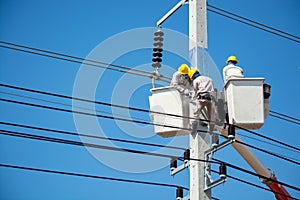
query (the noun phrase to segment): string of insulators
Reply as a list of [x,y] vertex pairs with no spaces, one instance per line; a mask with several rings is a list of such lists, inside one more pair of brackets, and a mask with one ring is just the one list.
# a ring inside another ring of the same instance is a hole
[[154,34],[154,46],[153,51],[152,66],[155,68],[160,68],[161,66],[162,58],[162,54],[163,48],[162,50],[163,42],[163,38],[164,34],[161,30],[157,30]]

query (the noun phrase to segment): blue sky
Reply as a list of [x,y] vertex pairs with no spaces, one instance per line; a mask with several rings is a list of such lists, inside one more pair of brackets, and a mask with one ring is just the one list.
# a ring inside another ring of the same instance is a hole
[[[126,1],[65,0],[61,1],[15,0],[0,0],[0,40],[82,57],[86,57],[121,65],[152,71],[151,60],[152,31],[156,23],[177,1],[173,0],[163,1],[159,0],[145,1],[130,0]],[[299,118],[300,64],[299,60],[300,44],[208,12],[208,51],[216,66],[221,71],[228,56],[234,53],[238,58],[246,76],[251,77],[264,77],[271,86],[271,110],[276,111]],[[145,109],[149,109],[148,99],[151,80],[145,77],[138,77],[121,73],[96,69],[89,71],[87,79],[79,80],[86,67],[77,64],[0,48],[0,77],[1,83],[72,96],[78,92],[78,83],[82,93],[92,90],[96,100],[105,102],[128,105]],[[188,170],[174,177],[169,177],[169,166],[142,173],[132,173],[125,170],[141,166],[140,172],[150,163],[166,163],[168,159],[145,156],[135,156],[103,150],[92,151],[87,148],[12,137],[1,135],[0,154],[1,163],[15,165],[112,177],[175,184],[189,187],[189,176]],[[171,188],[67,176],[4,168],[0,169],[0,199],[154,199],[175,199],[175,189]],[[298,36],[300,35],[299,11],[300,2],[296,0],[280,1],[225,1],[209,0],[210,4]],[[77,132],[81,125],[76,122],[76,116],[69,113],[41,109],[1,102],[1,121]],[[164,23],[163,27],[166,31],[165,43],[176,52],[165,52],[161,71],[169,77],[182,62],[187,62],[175,53],[183,51],[185,46],[179,41],[170,39],[171,33],[188,36],[188,6],[185,5]],[[153,127],[135,124],[122,123],[107,119],[96,119],[106,136],[152,143],[168,144],[172,140],[153,135]],[[226,183],[213,189],[213,196],[222,199],[274,199],[272,193],[244,184],[228,178]],[[299,126],[269,116],[262,128],[256,132],[292,145],[299,147]],[[298,187],[300,186],[299,166],[257,151],[253,151],[263,163],[274,171],[279,180]],[[63,106],[9,95],[2,92],[7,92],[71,105],[72,101],[1,88],[1,98],[5,98],[67,108]],[[216,154],[217,158],[249,170],[252,170],[239,155],[230,146]],[[280,154],[299,159],[299,153],[290,151],[247,138],[241,137],[249,144]],[[96,106],[97,110],[123,116],[129,116],[150,121],[149,114],[118,109],[114,110],[103,106]],[[84,138],[59,135],[53,133],[28,130],[1,125],[2,129],[12,130],[79,141]],[[257,178],[229,168],[227,174],[264,186]],[[95,118],[85,118],[86,130],[95,135],[101,134],[90,125]],[[121,147],[143,150],[154,150],[150,148],[134,145],[113,143]],[[300,198],[300,193],[288,188],[292,196]],[[101,75],[97,84],[92,85],[86,84],[94,78],[96,79]],[[107,144],[103,141],[93,139],[88,141],[97,144]],[[106,157],[106,162],[99,161],[94,154]],[[132,130],[132,134],[122,131],[126,128]],[[248,133],[240,131],[244,135],[254,137]]]

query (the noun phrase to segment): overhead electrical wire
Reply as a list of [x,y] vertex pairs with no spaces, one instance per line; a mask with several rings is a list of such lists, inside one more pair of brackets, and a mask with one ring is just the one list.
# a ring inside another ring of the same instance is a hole
[[35,48],[23,45],[13,43],[4,41],[0,41],[0,43],[5,45],[0,45],[1,48],[5,48],[8,49],[37,55],[56,59],[70,62],[89,66],[94,67],[116,71],[135,75],[140,76],[151,78],[155,77],[158,80],[169,83],[171,79],[167,77],[162,75],[158,76],[155,72],[150,72],[143,70],[132,68],[127,67],[119,65],[112,64],[94,60],[81,58],[82,57],[73,56],[46,50]]
[[[5,122],[1,122],[0,120],[0,124],[4,124],[5,125],[19,127],[33,129],[45,131],[59,133],[70,135],[73,135],[87,137],[97,139],[108,140],[120,142],[131,143],[144,145],[149,146],[162,147],[166,148],[175,149],[185,150],[185,148],[172,146],[162,145],[157,144],[140,142],[127,140],[123,140],[114,138],[110,138],[92,135],[66,131],[57,130],[39,127],[25,125],[13,123]],[[274,152],[267,151],[263,149],[238,141],[235,141],[244,145],[255,149],[269,154],[282,159],[298,164],[299,162],[294,161],[297,159],[286,156],[278,154],[272,153]],[[51,103],[55,103],[57,102],[52,102],[51,100]],[[34,99],[37,100],[41,100],[39,99]],[[62,105],[66,105],[68,104],[64,104]]]
[[300,119],[298,118],[297,118],[284,114],[274,111],[270,110],[270,113],[279,115],[280,116],[284,117],[288,119],[294,120],[295,121],[300,122]]
[[[62,56],[73,59],[77,59],[81,61],[72,60],[55,56],[48,55],[30,51],[18,49],[16,48],[5,46],[1,46],[0,44],[0,47],[24,52],[38,55],[43,56],[54,58],[67,61],[74,62],[80,64],[84,64],[96,67],[105,68],[112,70],[113,70],[126,73],[131,73],[130,71],[134,71],[141,73],[146,73],[144,74],[139,74],[133,73],[132,74],[140,76],[145,76],[150,78],[153,77],[153,72],[146,72],[148,71],[132,68],[126,67],[124,66],[107,63],[95,60],[87,59],[75,56],[59,53],[42,49],[27,46],[13,43],[4,41],[0,41],[0,43],[17,47],[19,47],[32,50],[55,55]],[[294,123],[299,125],[300,123],[300,119],[299,119],[280,113],[270,110],[271,116],[274,117]],[[160,75],[161,78],[165,78],[167,80],[161,80],[167,82],[168,82],[172,79],[171,78],[163,75]],[[108,68],[111,67],[115,67],[127,70],[129,71],[119,70],[114,68]],[[97,65],[89,63],[85,63],[84,61],[86,61],[98,64],[103,64],[101,65]],[[281,115],[279,116],[275,116],[274,114]],[[215,6],[210,6],[213,7]],[[105,66],[102,65],[107,65]]]
[[[130,149],[117,148],[108,146],[95,144],[78,142],[77,141],[67,140],[57,138],[41,136],[32,134],[7,130],[0,130],[0,134],[10,136],[19,137],[29,139],[39,140],[49,142],[59,143],[72,145],[81,146],[86,146],[94,148],[107,150],[118,151],[126,153],[131,153],[152,156],[168,158],[172,159],[177,158],[176,156],[175,156],[164,154],[151,153],[138,150]],[[190,158],[189,160],[203,162],[207,162],[217,164],[225,163],[226,165],[230,167],[249,174],[254,175],[260,178],[264,178],[264,179],[273,181],[291,188],[296,190],[300,190],[300,189],[294,186],[275,180],[270,179],[269,177],[265,177],[254,173],[226,162],[221,161],[217,159],[213,159],[214,161],[210,160],[210,161],[206,160]],[[182,157],[178,157],[178,160],[179,159],[185,159]]]
[[[131,149],[128,149],[113,147],[102,145],[87,143],[79,142],[75,141],[56,138],[37,135],[14,131],[0,129],[0,134],[10,136],[19,137],[29,139],[39,140],[49,142],[59,143],[73,145],[79,146],[83,146],[100,149],[116,151],[124,152],[129,153],[139,154],[152,156],[169,158],[172,159],[177,158],[176,156],[165,154],[161,154]],[[236,169],[249,174],[254,175],[260,178],[264,178],[268,180],[273,180],[268,177],[265,177],[254,173],[226,162],[216,159],[213,158],[214,161],[210,161],[199,159],[190,158],[189,160],[196,161],[204,162],[208,162],[216,164],[224,163],[228,166],[232,168]],[[278,181],[274,181],[286,186],[296,190],[300,190],[299,188]],[[179,157],[179,158],[184,159],[183,157]]]
[[[79,111],[72,110],[60,108],[56,107],[48,106],[37,104],[30,103],[17,101],[13,100],[0,98],[0,101],[23,105],[34,107],[37,107],[52,110],[60,111],[69,113],[73,113],[83,115],[98,117],[107,119],[111,119],[121,121],[132,122],[147,125],[151,125],[170,128],[175,128],[183,130],[188,130],[188,131],[192,130],[188,128],[174,126],[163,124],[154,123],[143,121],[129,119],[123,118],[97,114]],[[206,134],[206,131],[197,130],[199,131],[197,132],[205,132]]]
[[10,136],[25,138],[36,140],[46,141],[49,142],[66,144],[80,146],[89,147],[99,149],[110,150],[117,151],[125,153],[141,154],[146,155],[159,157],[163,157],[172,159],[177,158],[177,156],[165,154],[149,152],[145,151],[129,149],[125,148],[120,148],[116,147],[90,143],[82,142],[75,141],[57,138],[32,134],[30,134],[18,131],[14,131],[2,129],[0,129],[0,134]]
[[208,6],[207,10],[214,13],[222,16],[239,22],[253,27],[264,31],[278,36],[295,42],[300,43],[300,37],[296,36],[272,27],[263,24],[249,19],[233,13],[208,4],[207,6]]
[[[252,183],[248,181],[242,180],[244,179],[237,178],[233,176],[227,175],[227,177],[240,182],[244,183],[248,185],[250,185],[257,188],[267,191],[280,195],[286,197],[296,200],[300,200],[298,198],[292,197],[285,194],[279,193],[281,192],[272,191],[271,189],[263,187],[259,185]],[[217,174],[218,174],[220,173],[214,170],[210,170],[213,172]]]
[[[240,144],[254,149],[270,155],[281,159],[291,163],[293,163],[297,165],[300,165],[300,161],[298,159],[290,158],[287,156],[282,155],[268,151],[264,149],[254,146],[238,140],[235,140],[235,142]],[[228,137],[220,134],[217,134],[220,136],[226,138],[224,139],[228,139]]]
[[[27,88],[14,86],[13,85],[1,84],[0,82],[0,86],[4,87],[23,91],[40,94],[57,97],[73,100],[76,100],[86,102],[93,103],[101,105],[116,107],[125,109],[129,109],[131,110],[144,112],[162,115],[170,117],[176,117],[192,119],[191,117],[166,113],[151,111],[144,109],[133,107],[124,106],[116,104],[107,103],[99,101],[95,101],[82,98],[75,97],[53,93],[43,91],[35,90]],[[245,131],[257,136],[279,144],[286,148],[290,148],[295,150],[300,151],[300,148],[296,147],[272,138],[266,136],[250,130],[237,126],[236,127],[238,128]],[[209,122],[210,121],[206,120],[200,119],[200,120]]]
[[[293,158],[289,158],[286,156],[281,155],[273,153],[269,151],[267,151],[263,149],[256,147],[255,146],[244,143],[243,144],[247,146],[255,149],[261,151],[270,155],[272,155],[278,158],[291,162],[295,164],[296,164],[300,165],[300,162],[295,161],[295,159]],[[124,118],[119,118],[122,120],[124,120]],[[163,127],[165,127],[168,125],[163,125]],[[177,127],[175,128],[180,128],[181,130],[181,127]],[[124,121],[128,121],[127,119]],[[136,120],[135,120],[136,122],[138,121]],[[201,131],[204,132],[206,131]],[[140,120],[139,122],[141,122]],[[174,127],[173,125],[172,127]],[[238,140],[237,142],[239,142]]]
[[[31,134],[23,132],[17,131],[13,131],[4,129],[0,129],[0,134],[8,136],[23,138],[42,141],[48,142],[65,144],[72,145],[76,146],[89,147],[97,149],[101,149],[105,150],[116,151],[124,153],[128,153],[139,154],[146,156],[151,156],[167,158],[172,159],[184,159],[184,157],[180,157],[173,155],[160,153],[156,153],[144,151],[133,149],[121,148],[109,146],[90,143],[78,142],[79,141],[69,140],[63,139],[45,136],[35,135],[37,134]],[[192,160],[202,162],[207,162],[216,164],[220,164],[220,162],[218,161],[212,161],[197,159],[190,158],[189,160]]]
[[288,157],[277,154],[274,153],[258,147],[248,144],[244,142],[242,142],[238,140],[234,141],[236,142],[243,145],[247,146],[254,149],[265,153],[281,159],[295,164],[300,165],[300,162],[298,161],[293,160],[295,159],[286,158]]
[[[55,107],[29,103],[12,100],[0,98],[0,101],[4,101],[6,102],[24,105],[33,107],[37,107],[46,109],[60,111],[64,112],[73,113],[90,116],[100,117],[101,118],[112,119],[121,121],[132,122],[149,125],[160,126],[162,127],[175,128],[183,130],[192,130],[187,128],[174,126],[166,124],[162,124],[154,123],[143,121],[129,119],[123,118],[97,114],[85,112],[78,111],[66,109],[59,108]],[[277,155],[276,157],[295,164],[300,165],[300,163],[298,162],[279,155],[261,149],[256,147],[255,149],[257,150],[261,150],[263,152],[274,156]],[[253,148],[255,146],[244,143],[242,144]],[[202,132],[206,133],[207,131],[198,130],[198,132]]]
[[145,76],[151,78],[153,77],[151,75],[143,74],[139,74],[134,72],[126,71],[122,69],[120,69],[110,68],[102,65],[90,63],[82,61],[70,60],[72,59],[60,57],[51,55],[49,55],[42,53],[35,52],[18,48],[1,45],[0,46],[2,48],[4,48],[19,51],[23,52],[37,55],[52,58],[62,60],[79,64],[81,64],[89,66],[96,67],[104,69],[107,69],[119,72],[127,73],[140,76]]
[[[268,151],[262,148],[257,147],[238,140],[235,140],[235,142],[246,146],[251,148],[265,153],[273,156],[295,164],[300,165],[300,160],[289,156],[283,155],[278,153],[274,153],[270,151]],[[228,139],[228,137],[221,134],[217,134],[220,136],[226,138],[224,139]],[[245,135],[239,133],[238,135],[245,136]],[[252,138],[250,139],[254,139],[258,140],[256,138]],[[285,147],[278,146],[278,147],[283,148]],[[276,145],[271,143],[272,145],[276,146]],[[291,149],[286,149],[289,150],[294,151]],[[300,153],[296,151],[295,151],[293,152]],[[269,143],[265,142],[268,144],[270,144]],[[246,136],[246,137],[250,138],[247,136]],[[261,141],[264,142],[266,141]]]
[[282,117],[271,113],[269,115],[276,118],[281,119],[285,121],[287,121],[295,124],[300,125],[300,122],[299,122],[292,120],[285,118],[287,117]]
[[[286,156],[281,155],[273,153],[269,151],[256,147],[255,146],[244,143],[245,142],[235,141],[246,146],[250,147],[268,154],[284,160],[292,163],[300,165],[300,162],[295,161],[295,159],[291,158],[289,158]],[[164,125],[165,128],[168,125]],[[123,120],[124,120],[124,118],[120,119]],[[126,121],[128,121],[127,119]],[[141,122],[140,120],[139,122]],[[178,126],[177,128],[179,128]]]
[[97,139],[113,141],[125,143],[129,143],[134,144],[149,146],[167,148],[181,150],[186,150],[186,148],[179,147],[173,146],[164,145],[151,143],[141,142],[129,140],[120,139],[116,138],[106,137],[93,135],[80,133],[75,132],[65,131],[54,129],[44,128],[42,127],[30,126],[22,124],[20,124],[5,122],[0,121],[0,124],[16,127],[20,127],[22,128],[38,130],[56,133],[59,133],[69,135],[79,136],[92,138]]
[[[145,76],[151,78],[152,78],[154,73],[148,72],[144,70],[141,70],[127,67],[119,65],[111,64],[94,60],[86,59],[79,57],[55,52],[36,48],[26,46],[18,44],[2,41],[0,41],[0,43],[11,45],[16,47],[20,47],[32,50],[43,52],[45,52],[43,53],[39,53],[22,49],[15,48],[7,46],[0,45],[0,47],[23,52],[30,53],[42,56],[63,60],[80,64],[85,64],[91,66],[110,69],[110,70],[114,70],[120,72],[129,73],[135,75],[141,76]],[[289,119],[285,119],[285,118],[278,116],[273,115],[275,114],[270,114],[270,116],[278,118],[287,121],[300,125],[299,120],[293,121]],[[160,77],[155,77],[164,82],[170,83],[168,82],[172,79],[168,77],[163,75],[158,76]],[[147,74],[138,74],[133,72],[121,70],[113,68],[108,68],[111,66],[117,67],[125,69],[140,72],[145,73]],[[45,53],[50,53],[54,55],[65,56],[68,58],[77,59],[82,60],[80,61],[72,60],[55,56],[44,54]],[[94,63],[108,65],[106,66],[97,65],[93,64],[84,62],[84,61],[88,61]],[[283,116],[285,114],[278,113],[276,113]],[[167,80],[162,80],[165,79]]]
[[110,67],[109,66],[123,69],[128,70],[130,70],[143,73],[149,74],[150,72],[143,70],[132,68],[120,65],[118,65],[110,63],[103,62],[95,60],[83,58],[81,57],[64,54],[52,51],[27,46],[14,43],[4,41],[0,41],[0,43],[2,43],[8,45],[19,47],[36,51],[39,51],[45,53],[52,54],[64,57],[66,57],[82,61],[86,61],[98,64],[105,65],[108,67]]
[[212,8],[223,12],[234,16],[250,22],[264,27],[281,33],[295,38],[300,39],[300,37],[293,34],[291,34],[287,32],[277,29],[273,27],[269,26],[266,25],[250,19],[242,16],[240,15],[238,15],[232,12],[227,11],[223,9],[217,7],[210,4],[207,4],[207,6]]
[[256,138],[248,136],[248,135],[243,134],[239,132],[238,135],[243,137],[247,138],[263,143],[274,146],[275,147],[276,147],[290,151],[297,153],[300,153],[300,151],[298,151],[294,149],[289,148],[281,145],[276,144],[266,141]]
[[300,151],[300,148],[296,147],[292,145],[290,145],[286,143],[282,142],[278,140],[276,140],[272,138],[256,132],[251,130],[246,129],[236,125],[234,126],[242,130],[243,130],[252,134],[263,138],[271,141],[277,143],[295,150]]
[[[102,139],[106,139],[114,141],[122,142],[124,141],[119,140],[119,139],[96,136],[84,134],[80,134],[73,132],[62,131],[50,129],[45,129],[45,128],[29,126],[18,124],[2,122],[0,122],[0,124],[4,124],[6,125],[23,127],[28,128],[44,130],[52,132],[59,132],[67,134],[75,135],[93,138]],[[56,102],[27,96],[23,95],[14,94],[6,92],[2,92],[0,91],[1,94],[5,94],[35,100],[41,101],[54,104],[72,107],[72,105]],[[245,137],[264,143],[284,149],[298,153],[300,153],[300,152],[297,151],[286,147],[274,144],[270,142],[269,142],[248,136],[244,134],[239,133],[239,135]],[[141,142],[127,141],[132,143],[141,144],[152,146],[163,147],[177,149],[185,150],[185,148],[169,146],[150,144]],[[78,108],[85,110],[95,111],[92,109],[90,109],[73,105],[73,107]],[[109,112],[102,111],[98,110],[95,110],[98,114],[98,112],[108,114],[112,114]],[[127,116],[116,114],[114,112],[114,116],[116,116],[127,117]],[[132,117],[131,118],[139,120],[145,120],[140,118],[130,116]],[[289,158],[292,159],[297,160],[294,158]],[[284,156],[288,158],[290,157],[286,156]]]
[[[216,159],[217,158],[212,158],[212,160],[220,163],[222,162],[223,163],[227,166],[233,169],[236,169],[237,170],[245,173],[262,179],[267,181],[271,181],[279,184],[290,188],[294,190],[300,191],[300,188],[283,182],[277,180],[273,180],[272,178],[261,175],[251,171],[245,169],[235,165],[229,163],[222,160]],[[197,160],[196,158],[195,160]]]
[[[65,106],[74,108],[82,110],[93,111],[97,112],[98,113],[111,114],[111,112],[101,110],[97,109],[88,108],[80,106],[72,105],[64,103],[62,103],[54,101],[47,100],[39,98],[32,97],[18,94],[15,94],[7,92],[1,92],[0,90],[0,94],[11,95],[9,96],[19,97],[32,100],[44,102],[53,104]],[[123,117],[127,117],[127,115],[118,114],[114,113],[114,116]],[[140,120],[144,120],[145,119],[138,118],[140,117],[131,116],[132,119]]]
[[43,172],[48,173],[65,175],[81,177],[97,179],[101,179],[106,180],[123,182],[134,183],[148,185],[161,186],[165,187],[182,188],[185,190],[189,191],[189,188],[172,184],[161,183],[145,181],[136,180],[128,179],[124,179],[111,177],[95,175],[84,174],[80,173],[69,172],[59,171],[46,169],[27,167],[14,165],[10,165],[1,163],[0,166],[2,167],[18,169],[33,171]]

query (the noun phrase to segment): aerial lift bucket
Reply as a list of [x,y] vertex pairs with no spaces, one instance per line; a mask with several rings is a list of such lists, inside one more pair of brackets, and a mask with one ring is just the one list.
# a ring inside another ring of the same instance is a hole
[[157,134],[165,138],[190,134],[189,125],[189,102],[190,102],[189,98],[185,96],[180,94],[174,87],[163,87],[159,88],[155,88],[151,89],[152,94],[149,98],[150,108],[150,114],[152,121],[154,125],[154,129]]

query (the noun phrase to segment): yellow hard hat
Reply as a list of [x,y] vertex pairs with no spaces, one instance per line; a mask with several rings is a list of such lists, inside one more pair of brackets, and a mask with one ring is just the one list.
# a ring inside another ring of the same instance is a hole
[[227,65],[230,61],[231,61],[235,62],[237,65],[238,61],[236,57],[237,56],[229,56],[226,62]]
[[199,70],[195,68],[192,68],[189,72],[189,76],[192,81],[192,79],[193,77],[196,72],[199,72]]
[[178,72],[183,75],[189,74],[190,69],[189,68],[187,64],[183,64],[178,68]]

